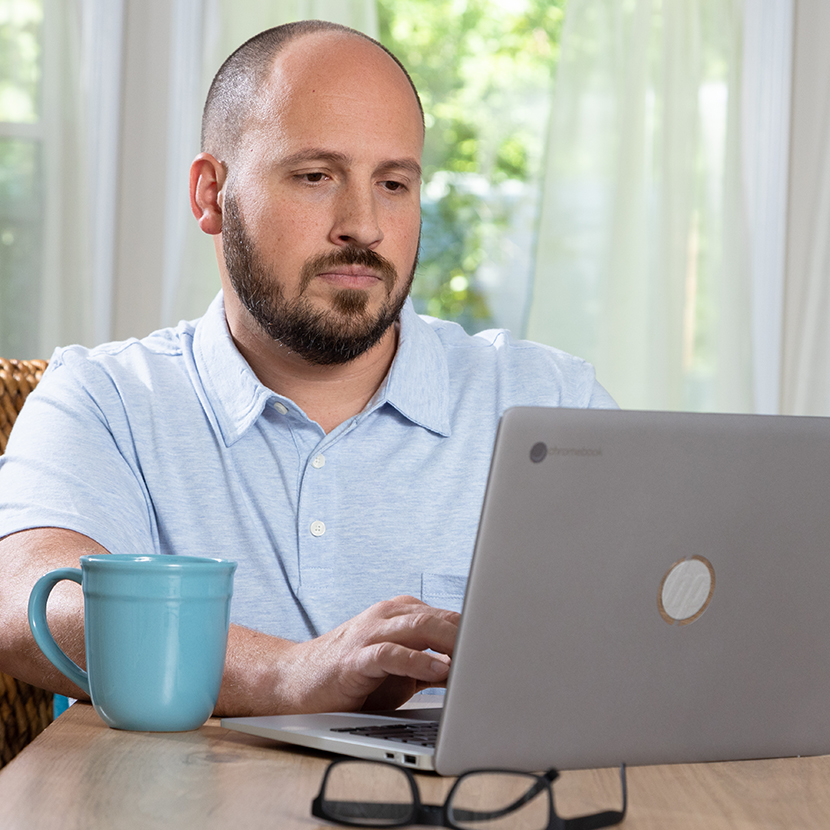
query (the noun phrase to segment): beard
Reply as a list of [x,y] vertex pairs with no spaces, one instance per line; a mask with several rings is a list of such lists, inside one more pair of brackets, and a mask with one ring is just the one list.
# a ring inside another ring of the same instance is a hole
[[[264,263],[245,228],[235,199],[229,191],[224,201],[222,239],[225,263],[232,287],[240,300],[265,333],[275,341],[311,363],[318,365],[337,365],[349,362],[372,348],[398,319],[411,287],[417,265],[417,255],[405,283],[395,292],[399,279],[394,264],[369,249],[351,246],[308,260],[301,270],[298,295],[294,300],[287,300],[273,268]],[[342,265],[356,265],[371,268],[385,285],[387,296],[382,306],[373,314],[368,312],[369,294],[361,289],[340,289],[333,294],[330,309],[316,309],[303,293],[316,275]]]

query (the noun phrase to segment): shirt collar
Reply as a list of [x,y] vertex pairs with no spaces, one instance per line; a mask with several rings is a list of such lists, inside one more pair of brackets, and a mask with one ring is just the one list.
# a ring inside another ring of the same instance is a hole
[[450,435],[449,396],[449,372],[444,349],[436,333],[415,311],[411,299],[407,299],[401,313],[398,349],[386,380],[370,405],[373,409],[386,402],[412,422],[444,436]]
[[207,399],[206,404],[215,417],[218,427],[226,446],[231,446],[253,425],[269,402],[282,400],[286,406],[294,406],[262,384],[234,344],[226,322],[222,292],[220,291],[196,326],[193,343],[194,363]]
[[[262,384],[234,344],[226,321],[221,290],[195,328],[193,343],[194,362],[209,405],[226,446],[231,446],[257,421],[266,405],[278,402],[302,417],[306,417],[291,400],[277,394]],[[443,435],[449,435],[449,374],[445,355],[439,339],[429,325],[416,314],[409,298],[401,312],[398,349],[387,377],[363,414],[367,414],[388,403],[413,423]]]

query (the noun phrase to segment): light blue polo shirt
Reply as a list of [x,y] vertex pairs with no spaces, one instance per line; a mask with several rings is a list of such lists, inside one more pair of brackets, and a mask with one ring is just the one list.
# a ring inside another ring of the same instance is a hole
[[113,553],[168,553],[217,556],[238,561],[231,618],[237,623],[298,641],[329,630],[379,600],[406,593],[440,607],[460,610],[498,421],[503,410],[515,405],[611,407],[616,404],[597,382],[591,365],[554,349],[514,339],[502,330],[470,337],[456,324],[418,316],[408,302],[401,315],[399,348],[387,378],[365,410],[327,435],[292,402],[262,385],[234,345],[227,329],[221,293],[203,318],[133,340],[88,349],[74,346],[56,351],[39,387],[30,395],[0,463],[0,535],[47,525],[84,533]]

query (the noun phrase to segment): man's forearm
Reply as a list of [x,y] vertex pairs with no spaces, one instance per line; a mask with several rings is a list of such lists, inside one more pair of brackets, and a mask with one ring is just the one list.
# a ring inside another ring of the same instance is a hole
[[230,625],[228,647],[223,679],[215,714],[225,716],[247,716],[296,712],[302,710],[302,703],[298,695],[290,693],[289,666],[293,663],[291,651],[295,644],[285,640],[237,625]]
[[[238,716],[300,712],[357,710],[365,706],[384,709],[399,706],[420,688],[446,682],[459,614],[432,608],[411,597],[398,597],[376,604],[330,632],[307,642],[295,643],[236,625],[230,627],[226,663],[216,714]],[[44,528],[20,532],[0,541],[0,669],[34,685],[74,697],[86,697],[42,655],[29,630],[27,612],[29,594],[38,578],[51,570],[66,567],[79,568],[81,555],[108,553],[101,546],[85,536],[66,530]],[[47,618],[54,638],[72,660],[84,667],[83,596],[79,585],[69,582],[59,584],[50,595]]]
[[[43,528],[19,533],[0,540],[0,670],[31,684],[62,694],[83,699],[87,696],[54,667],[44,656],[33,639],[28,624],[28,598],[34,584],[41,575],[55,569],[65,567],[79,567],[79,557],[84,554],[105,552],[100,546],[82,535],[52,528]],[[47,617],[52,634],[69,657],[81,666],[85,666],[83,623],[83,598],[80,586],[67,582],[57,586],[50,595]]]

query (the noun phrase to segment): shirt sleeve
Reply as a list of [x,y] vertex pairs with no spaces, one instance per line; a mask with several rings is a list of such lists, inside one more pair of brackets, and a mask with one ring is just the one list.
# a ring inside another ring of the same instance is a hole
[[607,409],[619,409],[619,405],[601,384],[595,378],[588,404],[588,408]]
[[4,455],[0,457],[0,537],[23,530],[44,527],[65,528],[86,535],[113,553],[145,554],[158,552],[157,534],[149,500],[129,437],[129,425],[117,385],[98,364],[84,358],[80,349],[57,351],[37,388],[28,397],[15,424]]

